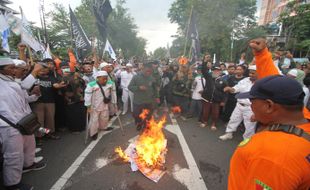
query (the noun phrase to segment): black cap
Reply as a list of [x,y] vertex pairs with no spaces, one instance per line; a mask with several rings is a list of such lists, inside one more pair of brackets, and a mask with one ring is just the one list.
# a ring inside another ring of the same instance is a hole
[[305,95],[301,86],[296,80],[280,75],[276,75],[274,76],[270,76],[256,81],[252,87],[250,91],[251,92],[237,94],[236,97],[238,99],[244,99],[248,98],[251,99],[269,99],[276,103],[283,105],[303,105],[303,101]]

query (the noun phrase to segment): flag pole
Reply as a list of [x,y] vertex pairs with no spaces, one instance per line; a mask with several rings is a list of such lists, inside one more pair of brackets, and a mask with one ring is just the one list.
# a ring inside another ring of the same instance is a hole
[[192,4],[190,15],[188,22],[186,36],[186,40],[183,53],[184,57],[186,54],[188,42],[188,37],[190,24],[192,16],[193,10],[193,6]]

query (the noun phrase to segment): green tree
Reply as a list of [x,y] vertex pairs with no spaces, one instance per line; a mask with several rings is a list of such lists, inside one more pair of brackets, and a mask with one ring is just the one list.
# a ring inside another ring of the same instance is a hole
[[51,49],[54,54],[59,55],[62,57],[67,57],[67,48],[71,47],[72,45],[71,29],[70,20],[69,14],[67,10],[69,10],[63,6],[64,5],[58,3],[54,3],[53,6],[54,6],[53,10],[48,13],[47,14],[47,29],[49,44]]
[[156,59],[164,59],[167,55],[168,51],[167,48],[163,47],[160,47],[155,50],[154,49],[153,57],[151,58]]
[[279,22],[282,23],[283,27],[283,33],[285,37],[286,35],[286,43],[285,47],[286,49],[290,49],[294,52],[298,51],[300,55],[300,56],[305,55],[309,56],[310,46],[309,35],[310,37],[310,4],[300,4],[300,3],[296,1],[291,1],[293,2],[288,3],[286,8],[282,13],[280,16]]
[[[233,35],[237,39],[244,38],[244,32],[255,25],[256,0],[219,0],[215,1],[211,0],[176,0],[172,5],[169,11],[168,16],[171,22],[179,24],[179,36],[185,38],[186,34],[187,26],[192,6],[193,7],[198,17],[197,22],[201,45],[202,53],[206,52],[215,53],[222,60],[230,60],[230,48]],[[175,40],[180,42],[180,38]],[[179,56],[184,53],[179,52]]]

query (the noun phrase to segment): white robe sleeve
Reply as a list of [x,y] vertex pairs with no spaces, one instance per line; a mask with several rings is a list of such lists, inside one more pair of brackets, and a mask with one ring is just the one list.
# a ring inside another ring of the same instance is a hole
[[85,101],[84,105],[87,107],[91,106],[91,102],[93,93],[93,88],[89,85],[88,84],[85,90],[85,95],[84,99]]
[[22,89],[28,90],[33,86],[36,81],[36,78],[31,74],[29,74],[23,81],[22,79],[21,85]]

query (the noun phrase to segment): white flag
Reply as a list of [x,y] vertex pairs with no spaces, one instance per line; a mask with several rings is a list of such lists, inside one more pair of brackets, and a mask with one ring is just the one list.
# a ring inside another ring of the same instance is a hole
[[52,59],[50,48],[48,43],[47,46],[44,51],[43,54],[43,58],[46,59]]
[[116,60],[116,55],[109,41],[108,40],[107,38],[104,51],[108,51],[108,52],[112,59]]
[[22,24],[21,37],[22,43],[24,43],[28,45],[34,50],[37,52],[38,51],[45,51],[43,50],[41,45],[34,37],[31,30],[29,23],[26,18],[22,12]]
[[0,32],[4,32],[5,30],[9,29],[9,25],[4,15],[0,12]]
[[22,27],[22,23],[21,19],[15,16],[11,13],[7,13],[9,14],[5,14],[7,15],[5,16],[12,32],[14,32],[16,35],[20,35],[21,33]]
[[10,52],[9,44],[8,39],[10,32],[9,28],[6,29],[6,30],[2,32],[2,48],[8,52]]

